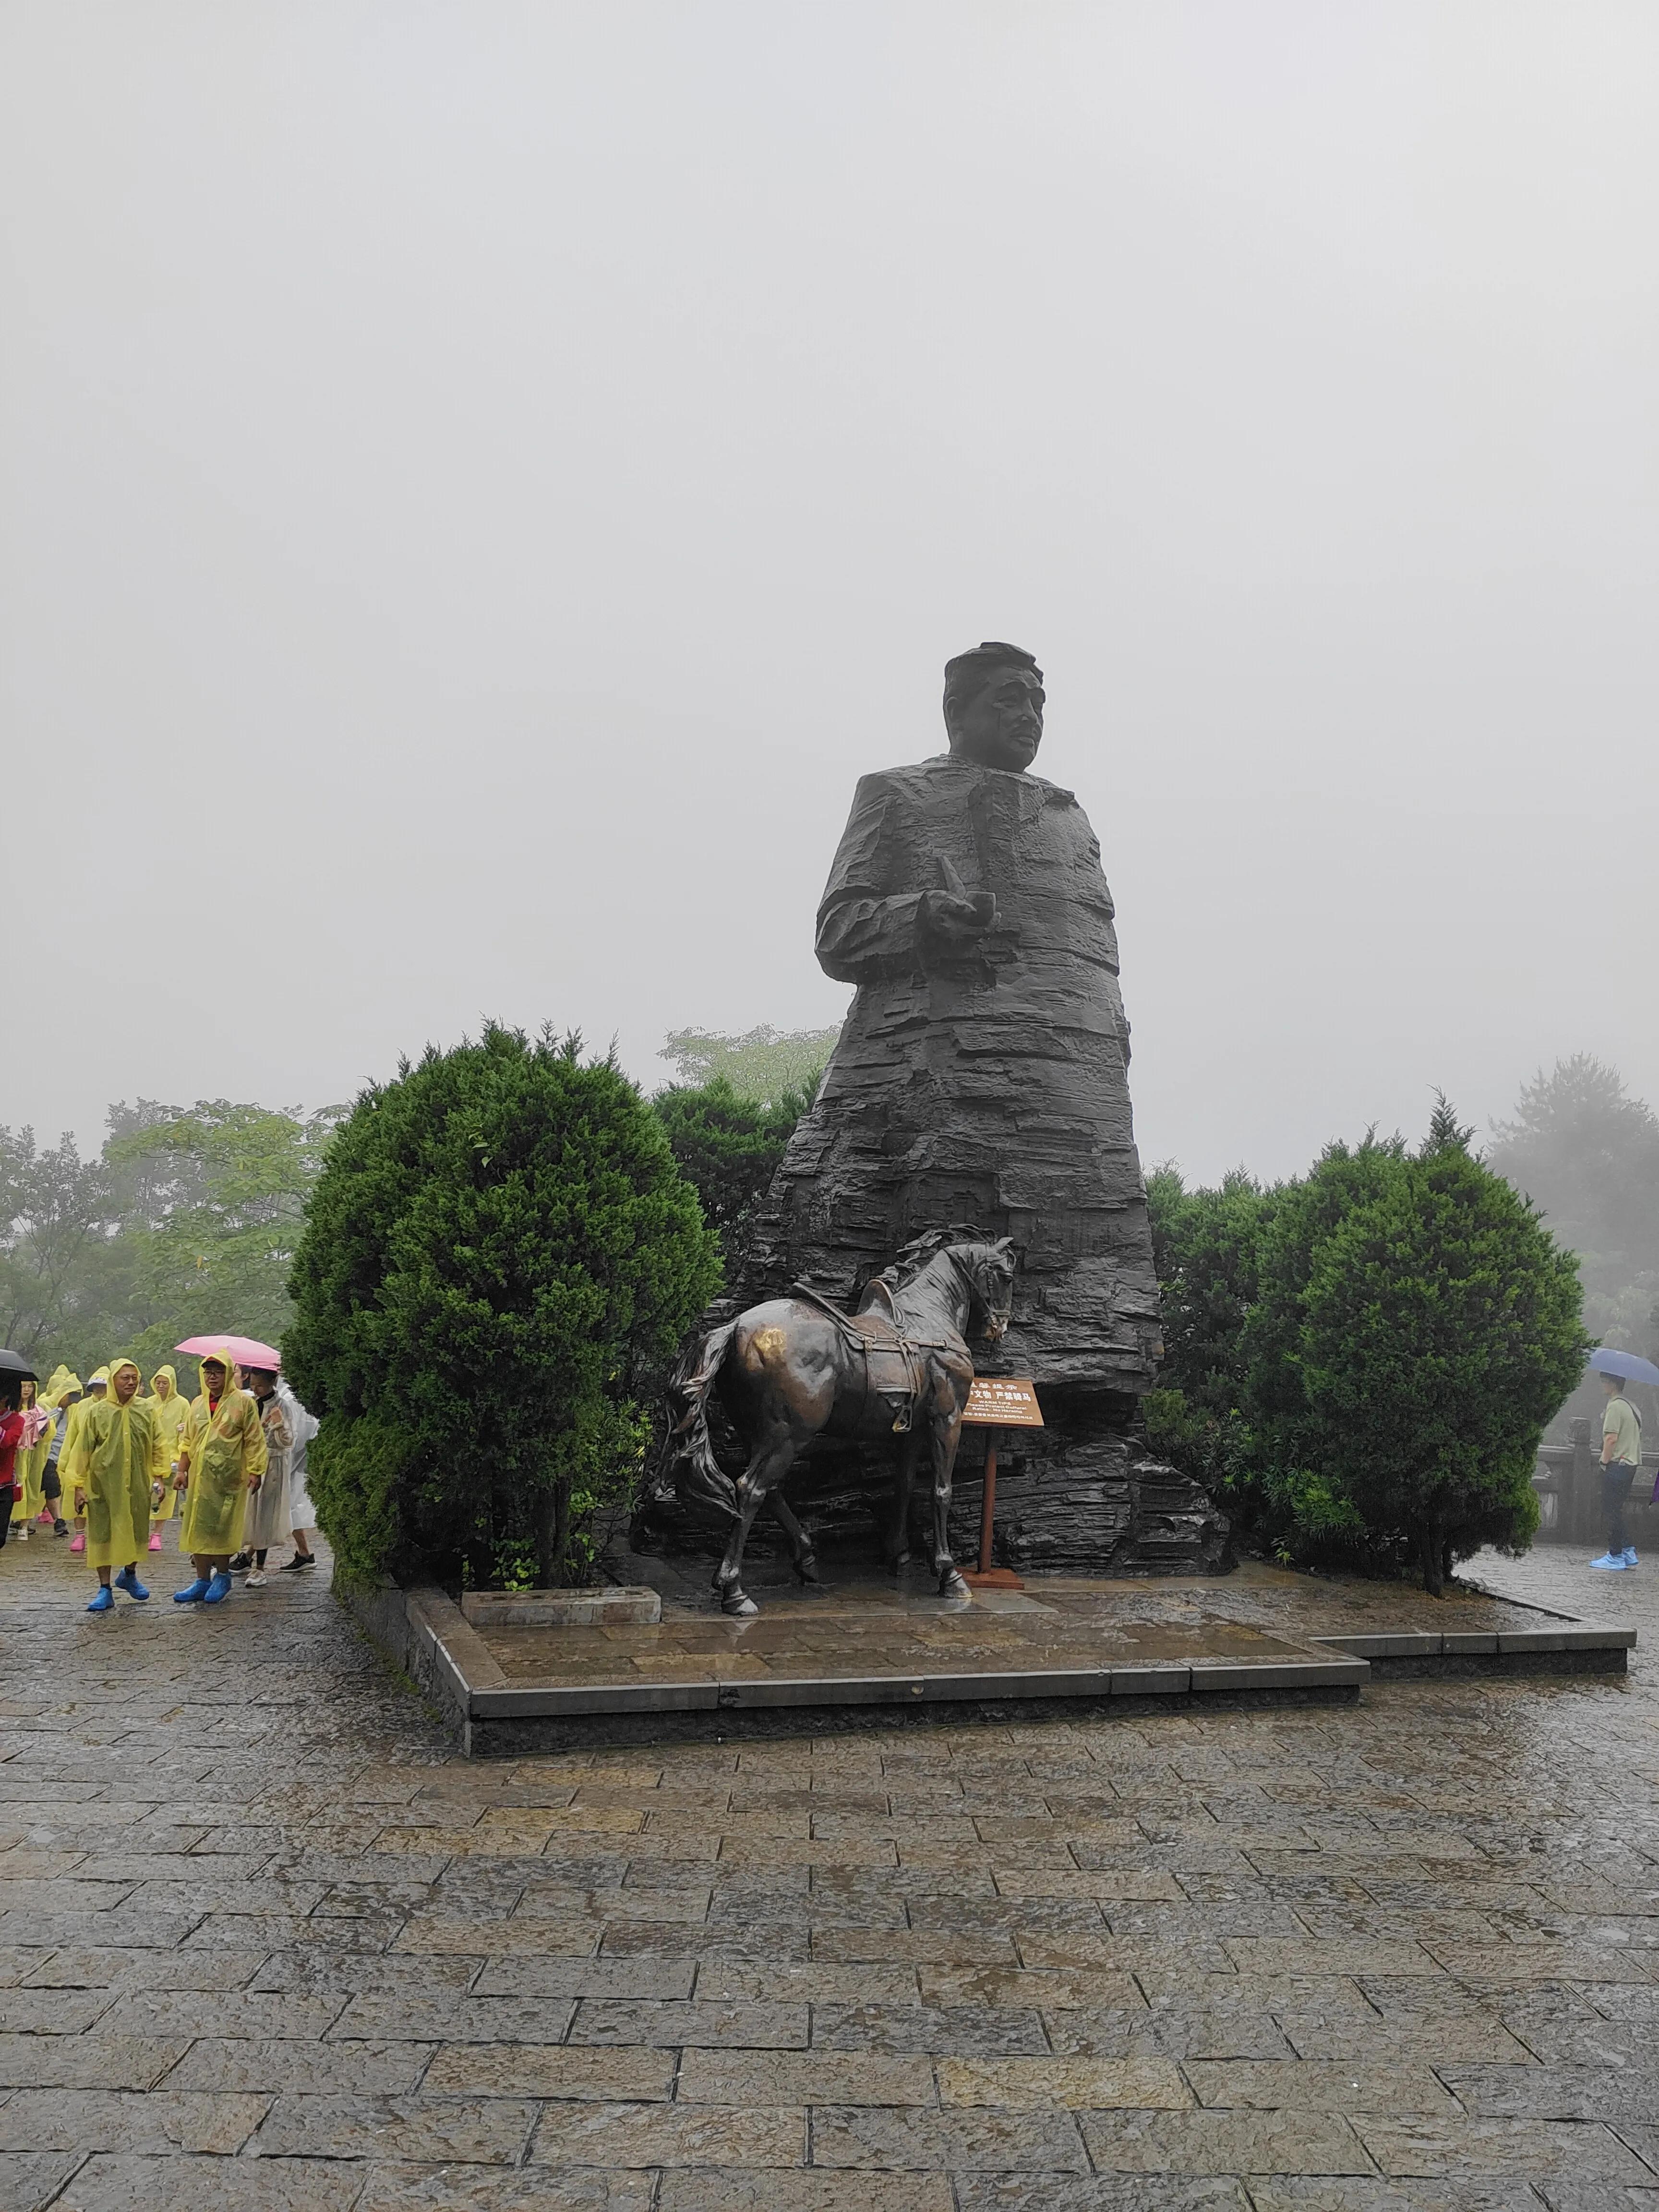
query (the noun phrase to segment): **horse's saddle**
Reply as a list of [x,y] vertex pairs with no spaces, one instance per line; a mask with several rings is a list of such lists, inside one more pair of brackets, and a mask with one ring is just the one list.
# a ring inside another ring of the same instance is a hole
[[891,1432],[902,1435],[912,1430],[916,1406],[925,1386],[925,1370],[921,1352],[928,1346],[908,1335],[888,1285],[878,1277],[867,1285],[856,1313],[849,1316],[805,1285],[794,1284],[791,1293],[834,1321],[850,1346],[862,1352],[865,1359],[866,1399],[878,1397],[891,1414]]

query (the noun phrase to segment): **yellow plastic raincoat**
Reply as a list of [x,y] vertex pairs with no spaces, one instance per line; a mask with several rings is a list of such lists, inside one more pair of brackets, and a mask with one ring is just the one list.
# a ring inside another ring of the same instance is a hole
[[[43,1478],[50,1457],[52,1438],[56,1432],[56,1418],[70,1399],[77,1398],[82,1388],[79,1377],[60,1363],[42,1395],[41,1402],[52,1417],[52,1424],[39,1449],[39,1462],[34,1472],[34,1481],[40,1492],[40,1504],[44,1505]],[[68,1417],[66,1413],[64,1445],[60,1446],[58,1469],[60,1482],[64,1480],[67,1466],[64,1455],[68,1441]],[[60,1497],[55,1510],[61,1516],[72,1508],[72,1503]]]
[[[65,1498],[73,1509],[73,1495],[77,1478],[75,1473],[79,1434],[85,1418],[96,1401],[88,1395],[70,1407],[59,1459],[59,1473]],[[107,1388],[110,1370],[107,1366],[100,1366],[89,1376],[85,1389],[88,1393],[100,1382]],[[74,1510],[74,1517],[77,1523],[83,1518],[78,1510]]]
[[263,1478],[268,1457],[258,1407],[250,1392],[234,1387],[234,1363],[228,1346],[215,1353],[226,1368],[226,1387],[216,1407],[204,1393],[192,1402],[179,1437],[180,1471],[188,1474],[180,1534],[180,1550],[193,1555],[227,1556],[240,1549],[250,1485]]
[[142,1401],[150,1408],[162,1433],[168,1468],[163,1480],[160,1504],[152,1507],[151,1522],[165,1521],[173,1516],[178,1495],[172,1484],[172,1467],[178,1458],[181,1431],[190,1413],[190,1401],[179,1392],[175,1370],[171,1364],[161,1366],[151,1379],[150,1392]]
[[151,1484],[167,1472],[161,1437],[152,1411],[136,1395],[123,1407],[115,1397],[114,1377],[126,1369],[139,1376],[137,1362],[118,1359],[110,1370],[111,1392],[105,1401],[88,1403],[76,1434],[72,1475],[76,1487],[85,1494],[88,1532],[87,1560],[94,1567],[122,1566],[136,1562],[148,1542]]

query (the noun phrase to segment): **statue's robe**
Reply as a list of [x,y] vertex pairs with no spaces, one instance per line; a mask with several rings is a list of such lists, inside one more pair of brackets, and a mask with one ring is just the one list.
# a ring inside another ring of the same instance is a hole
[[[814,1107],[797,1127],[761,1212],[737,1303],[782,1293],[797,1279],[845,1303],[915,1235],[959,1223],[1015,1239],[1023,1254],[1012,1328],[1000,1347],[974,1346],[983,1370],[1034,1376],[1047,1408],[1120,1427],[1153,1378],[1159,1350],[1158,1301],[1145,1190],[1133,1134],[1113,906],[1088,818],[1073,794],[1032,775],[989,769],[946,755],[861,779],[818,913],[817,953],[825,971],[858,991]],[[944,945],[925,927],[923,894],[959,887],[996,896],[994,926],[968,945]]]

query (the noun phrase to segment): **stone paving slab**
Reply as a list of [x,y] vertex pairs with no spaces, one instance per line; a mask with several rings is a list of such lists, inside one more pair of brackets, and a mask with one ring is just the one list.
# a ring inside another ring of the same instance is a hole
[[[0,2206],[278,2212],[1428,2212],[1659,2210],[1659,1739],[1652,1660],[1638,1641],[1627,1676],[1372,1680],[1361,1705],[1231,1709],[1185,1703],[893,1734],[867,1729],[468,1762],[314,1580],[239,1595],[213,1618],[153,1604],[92,1622],[81,1611],[90,1581],[48,1542],[0,1553]],[[1528,1561],[1478,1563],[1496,1598],[1449,1601],[1450,1634],[1535,1604],[1638,1632],[1659,1624],[1651,1583],[1602,1577],[1559,1547]],[[1302,1641],[1309,1626],[1271,1575],[1236,1592],[1240,1632]],[[1375,1635],[1382,1592],[1313,1586],[1328,1634]],[[1162,1632],[1186,1635],[1210,1590],[1139,1586]]]
[[[388,1653],[453,1710],[468,1752],[514,1756],[708,1739],[775,1737],[878,1718],[884,1728],[907,1728],[966,1709],[995,1719],[1017,1702],[1032,1720],[1066,1717],[1066,1707],[1103,1703],[1128,1717],[1164,1700],[1351,1701],[1377,1668],[1389,1673],[1622,1671],[1637,1632],[1469,1587],[1435,1601],[1404,1587],[1295,1576],[1256,1563],[1228,1577],[1120,1582],[1036,1576],[1022,1590],[988,1587],[957,1600],[940,1599],[929,1581],[848,1580],[804,1589],[792,1583],[767,1589],[763,1613],[740,1621],[722,1615],[712,1595],[668,1595],[659,1621],[552,1627],[467,1617],[438,1589],[353,1595],[350,1603]],[[500,1841],[481,1830],[465,1849],[512,1849],[510,1836],[535,1824],[504,1820]],[[598,1809],[569,1808],[566,1824],[601,1825]]]

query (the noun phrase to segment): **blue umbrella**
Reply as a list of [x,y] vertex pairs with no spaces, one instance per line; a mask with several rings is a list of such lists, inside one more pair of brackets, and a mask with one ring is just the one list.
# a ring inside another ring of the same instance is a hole
[[1659,1366],[1637,1355],[1599,1346],[1589,1356],[1589,1365],[1592,1370],[1626,1380],[1659,1385]]

